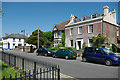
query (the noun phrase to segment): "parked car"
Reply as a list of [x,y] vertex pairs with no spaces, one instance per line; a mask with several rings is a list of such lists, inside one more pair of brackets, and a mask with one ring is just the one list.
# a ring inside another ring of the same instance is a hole
[[46,48],[39,48],[36,53],[37,57],[39,55],[48,56],[52,56],[53,54],[53,53],[50,49]]
[[59,49],[58,51],[53,53],[53,57],[55,58],[56,57],[62,57],[66,59],[72,58],[76,59],[77,57],[77,53],[74,52],[68,49]]
[[107,66],[115,64],[120,64],[120,57],[116,56],[113,52],[105,48],[93,47],[86,47],[84,50],[84,51],[82,55],[82,61],[84,62],[89,61],[93,61],[105,63]]

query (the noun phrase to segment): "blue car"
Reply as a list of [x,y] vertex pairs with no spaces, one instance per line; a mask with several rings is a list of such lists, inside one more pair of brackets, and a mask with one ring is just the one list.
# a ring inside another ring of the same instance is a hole
[[94,61],[104,63],[108,66],[115,64],[120,64],[120,57],[116,56],[113,52],[105,48],[93,47],[86,47],[84,50],[83,54],[82,55],[82,60],[83,62],[90,61]]

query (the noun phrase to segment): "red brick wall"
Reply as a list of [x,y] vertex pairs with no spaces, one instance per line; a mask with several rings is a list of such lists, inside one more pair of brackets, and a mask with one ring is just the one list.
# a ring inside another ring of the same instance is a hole
[[69,41],[72,40],[73,40],[73,47],[75,47],[75,42],[77,38],[82,38],[83,39],[83,43],[84,41],[87,45],[88,43],[88,39],[94,37],[92,36],[97,36],[100,32],[102,35],[102,22],[98,22],[100,23],[94,23],[93,26],[93,33],[88,33],[88,26],[90,25],[86,25],[82,26],[82,30],[83,28],[82,33],[83,34],[78,34],[78,27],[81,27],[79,25],[75,26],[73,26],[73,35],[70,35],[70,27],[69,27],[65,29],[66,41],[66,47],[70,47]]

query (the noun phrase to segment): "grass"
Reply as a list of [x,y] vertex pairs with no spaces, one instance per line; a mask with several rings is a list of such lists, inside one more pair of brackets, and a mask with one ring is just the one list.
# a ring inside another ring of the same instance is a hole
[[[15,71],[14,67],[11,67],[5,63],[0,60],[0,71],[1,69],[0,74],[0,78],[3,78],[4,75],[6,79],[7,78],[10,78],[10,73],[13,79],[14,77],[15,79],[15,74],[19,75],[20,74],[16,69]],[[18,75],[18,77],[19,77],[19,76]],[[0,80],[1,80],[2,79],[0,79]]]

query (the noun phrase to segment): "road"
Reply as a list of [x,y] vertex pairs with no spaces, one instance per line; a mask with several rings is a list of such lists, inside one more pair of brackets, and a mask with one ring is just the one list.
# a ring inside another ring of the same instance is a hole
[[106,66],[102,64],[90,63],[88,62],[84,63],[86,62],[81,62],[80,58],[77,58],[77,60],[67,60],[60,58],[56,58],[41,56],[36,56],[36,54],[32,53],[20,53],[22,54],[26,54],[27,57],[31,58],[35,58],[35,59],[44,61],[49,62],[60,65],[61,75],[64,75],[62,76],[66,75],[70,77],[77,78],[118,78],[118,66]]

